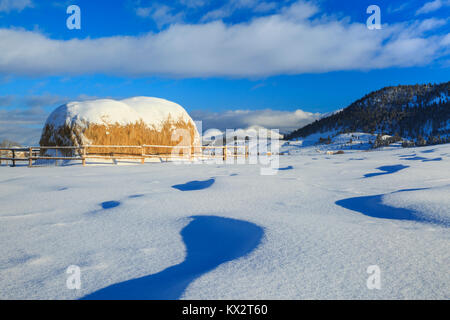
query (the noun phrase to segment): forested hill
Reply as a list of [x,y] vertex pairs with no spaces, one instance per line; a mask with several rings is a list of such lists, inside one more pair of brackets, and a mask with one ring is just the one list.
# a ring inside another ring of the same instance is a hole
[[440,84],[406,85],[387,87],[371,93],[356,101],[346,108],[339,112],[323,118],[312,123],[291,133],[286,137],[290,139],[305,137],[314,133],[334,131],[338,133],[355,132],[377,133],[397,136],[414,141],[419,144],[429,144],[450,142],[450,82]]

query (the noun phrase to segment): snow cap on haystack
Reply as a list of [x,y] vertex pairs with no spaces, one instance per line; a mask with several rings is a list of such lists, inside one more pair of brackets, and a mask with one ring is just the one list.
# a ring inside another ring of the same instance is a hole
[[159,144],[175,145],[176,141],[169,142],[173,132],[177,129],[188,129],[192,134],[192,143],[198,143],[199,136],[195,123],[183,107],[173,102],[164,99],[149,97],[134,97],[125,100],[102,99],[79,102],[70,102],[59,107],[49,115],[43,130],[40,142],[41,146],[74,146],[90,144],[113,145],[126,145]]

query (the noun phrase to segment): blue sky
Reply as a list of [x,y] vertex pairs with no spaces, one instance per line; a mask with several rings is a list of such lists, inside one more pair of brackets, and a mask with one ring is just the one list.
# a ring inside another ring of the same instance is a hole
[[[8,138],[24,143],[36,143],[42,126],[47,116],[56,106],[69,101],[104,97],[121,98],[139,95],[162,97],[180,103],[195,117],[211,126],[235,127],[256,124],[274,127],[287,131],[314,119],[317,115],[344,107],[371,91],[390,85],[449,81],[450,51],[450,0],[408,1],[363,0],[351,1],[321,0],[314,1],[298,0],[273,1],[243,0],[218,1],[196,0],[161,1],[129,0],[120,1],[92,0],[72,1],[0,0],[0,139]],[[367,7],[374,4],[381,8],[382,30],[370,30],[366,28]],[[81,30],[70,30],[66,27],[67,7],[74,4],[81,8]]]

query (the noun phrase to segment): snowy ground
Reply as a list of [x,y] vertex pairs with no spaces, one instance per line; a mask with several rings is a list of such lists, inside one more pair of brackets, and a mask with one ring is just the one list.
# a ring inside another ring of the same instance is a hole
[[[207,268],[190,278],[179,297],[187,299],[442,299],[450,299],[450,238],[448,229],[450,218],[450,145],[410,149],[394,148],[370,152],[348,150],[342,155],[328,155],[314,147],[300,149],[295,143],[282,148],[291,150],[291,156],[280,156],[280,171],[275,175],[261,175],[259,165],[241,165],[148,163],[144,165],[124,166],[75,166],[42,168],[0,167],[0,299],[78,299],[115,284],[127,284],[129,280],[173,271],[172,266],[185,266],[187,257],[186,233],[207,236],[188,224],[199,216],[214,216],[240,220],[262,228],[264,232],[261,243],[244,255],[235,254],[212,270]],[[81,267],[81,290],[69,290],[66,286],[66,269],[72,264]],[[379,265],[381,272],[381,290],[369,290],[366,285],[369,265]]]

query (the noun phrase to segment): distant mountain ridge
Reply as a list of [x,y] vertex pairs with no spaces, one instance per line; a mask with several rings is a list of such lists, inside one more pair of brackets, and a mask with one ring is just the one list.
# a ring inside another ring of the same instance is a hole
[[356,101],[341,111],[320,119],[287,135],[287,139],[303,138],[313,134],[334,131],[338,133],[360,132],[385,134],[404,138],[418,145],[444,143],[450,142],[450,82],[439,84],[403,85],[388,87],[373,92]]

